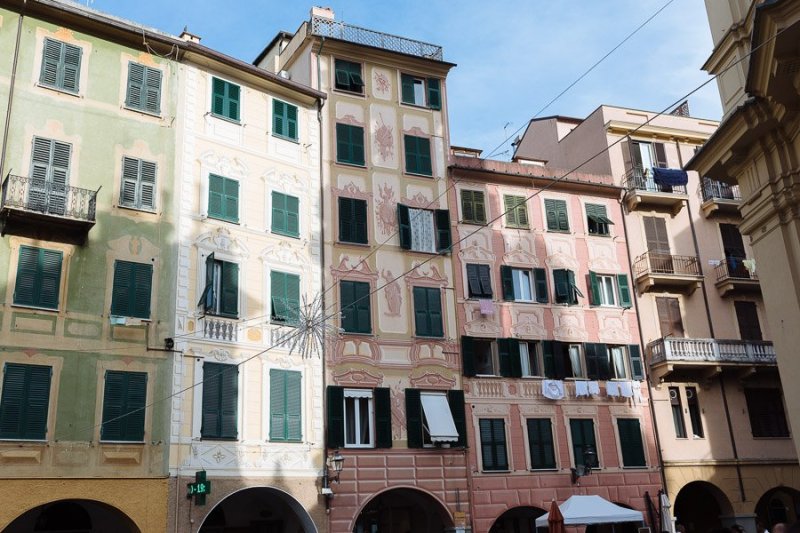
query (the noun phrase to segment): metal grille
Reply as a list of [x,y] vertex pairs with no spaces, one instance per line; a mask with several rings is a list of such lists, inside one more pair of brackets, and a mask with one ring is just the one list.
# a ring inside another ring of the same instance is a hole
[[45,180],[12,175],[8,175],[2,185],[2,208],[15,208],[47,215],[77,219],[91,222],[95,222],[97,191],[62,185]]

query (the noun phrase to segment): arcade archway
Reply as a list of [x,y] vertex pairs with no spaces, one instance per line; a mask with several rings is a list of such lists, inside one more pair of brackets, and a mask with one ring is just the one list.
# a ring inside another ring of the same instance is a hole
[[207,514],[198,533],[229,533],[245,531],[257,531],[261,533],[317,533],[317,529],[312,519],[300,503],[288,494],[278,489],[267,487],[251,487],[232,493],[220,502]]
[[535,507],[514,507],[504,512],[494,523],[488,533],[536,533],[535,519],[547,513],[545,510]]
[[39,506],[28,511],[16,518],[2,533],[55,533],[59,532],[80,533],[97,533],[111,531],[118,533],[140,533],[139,529],[130,518],[121,511],[107,504],[91,500],[61,500]]
[[721,489],[710,483],[702,481],[697,481],[686,484],[679,492],[674,502],[674,512],[676,523],[683,525],[687,533],[695,533],[706,532],[723,526],[719,516],[728,516],[733,515],[733,509],[731,503]]
[[360,513],[353,528],[353,533],[443,533],[445,529],[453,527],[452,519],[447,511],[440,502],[430,495],[419,490],[407,488],[398,488],[383,492],[372,498],[364,507]]
[[774,524],[779,523],[794,524],[800,517],[800,491],[787,487],[776,487],[766,492],[759,500],[756,506],[755,511],[759,521],[771,530]]

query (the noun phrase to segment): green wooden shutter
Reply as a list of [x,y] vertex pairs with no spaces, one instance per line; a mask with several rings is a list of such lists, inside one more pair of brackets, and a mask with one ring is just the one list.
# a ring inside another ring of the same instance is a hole
[[225,219],[234,222],[238,222],[239,186],[239,182],[231,179],[225,179],[225,198],[224,209]]
[[409,135],[404,135],[404,147],[405,153],[404,153],[406,169],[407,173],[417,174],[421,173],[418,167],[418,161],[416,156],[417,148],[417,137]]
[[79,89],[80,70],[82,51],[80,47],[65,43],[63,51],[63,67],[62,76],[60,82],[60,87],[67,91],[77,93]]
[[497,339],[499,357],[500,375],[506,377],[521,377],[522,373],[518,339],[508,338],[506,339]]
[[14,297],[14,304],[19,305],[27,305],[32,306],[38,303],[39,255],[40,249],[26,246],[20,246],[18,260]]
[[221,418],[220,423],[221,432],[219,437],[230,439],[236,439],[238,435],[238,366],[234,365],[223,365],[225,369],[221,376],[222,386],[221,394],[220,413]]
[[415,287],[413,289],[415,320],[415,333],[417,336],[436,337],[443,337],[443,330],[441,304],[441,296],[439,288]]
[[389,388],[376,388],[373,390],[375,411],[375,448],[392,448],[391,412],[391,401]]
[[340,281],[340,303],[342,311],[341,327],[347,332],[356,333],[371,333],[371,325],[370,285],[366,282]]
[[405,392],[406,417],[407,427],[407,444],[408,448],[423,448],[423,442],[422,411],[420,390],[407,388]]
[[462,371],[464,376],[471,377],[476,375],[474,359],[474,343],[472,337],[462,336],[461,339],[462,363]]
[[225,108],[225,82],[218,78],[212,78],[212,113],[217,115],[224,116]]
[[623,467],[645,467],[646,465],[643,443],[639,419],[617,418],[620,446],[622,454]]
[[412,76],[405,74],[401,74],[401,83],[402,103],[413,104],[415,103],[414,86],[414,79]]
[[220,407],[222,387],[222,379],[220,374],[225,367],[225,365],[207,362],[203,364],[203,370],[204,376],[203,380],[202,405],[201,438],[218,438],[221,434],[220,422],[221,412]]
[[566,202],[562,200],[545,199],[545,211],[547,226],[547,230],[558,231],[569,231],[567,208]]
[[549,300],[548,295],[546,270],[543,268],[533,268],[536,299],[537,303],[548,303]]
[[578,303],[578,290],[576,284],[575,273],[571,270],[567,270],[567,280],[569,291],[569,304],[574,305]]
[[298,237],[299,235],[299,199],[294,196],[286,195],[286,210],[287,234],[291,236]]
[[145,75],[146,66],[133,62],[129,62],[128,67],[128,79],[126,99],[126,106],[132,108],[143,110]]
[[288,128],[287,135],[290,139],[295,140],[299,139],[298,128],[298,107],[291,105],[287,105],[287,112],[286,119]]
[[432,176],[432,163],[430,151],[430,139],[423,137],[408,135],[404,135],[406,172],[413,174]]
[[288,232],[287,212],[287,206],[286,204],[287,196],[281,193],[273,191],[272,196],[272,232],[276,233],[285,234]]
[[466,267],[468,290],[469,297],[480,297],[482,294],[479,276],[478,269],[480,265],[472,264],[467,264]]
[[427,78],[427,87],[428,105],[431,109],[436,110],[441,110],[441,95],[440,80],[435,78]]
[[449,407],[457,431],[459,436],[457,441],[454,446],[459,447],[463,447],[467,446],[465,403],[464,390],[449,390],[447,393]]
[[504,196],[504,205],[506,213],[506,225],[510,227],[516,227],[527,228],[529,224],[527,213],[526,198],[522,196]]
[[286,370],[270,369],[270,441],[282,441],[287,440],[287,407],[286,384]]
[[298,441],[302,440],[302,390],[301,386],[302,382],[302,376],[301,372],[291,371],[287,371],[286,380],[286,403],[287,425],[287,439],[291,441]]
[[587,377],[590,379],[596,379],[605,380],[610,378],[610,372],[607,345],[603,344],[587,343],[583,345],[586,363]]
[[481,448],[484,470],[508,470],[508,465],[504,421],[503,419],[480,419],[479,423],[481,442]]
[[365,161],[364,154],[364,129],[359,126],[337,123],[336,127],[337,141],[337,162],[361,166],[364,166]]
[[150,315],[153,265],[149,264],[144,264],[117,260],[115,266],[112,293],[111,315],[149,319]]
[[591,270],[588,275],[589,295],[590,305],[597,306],[601,304],[598,277],[596,273]]
[[504,300],[509,301],[514,301],[515,299],[513,281],[513,271],[512,267],[505,265],[501,265],[500,268],[502,291]]
[[542,342],[543,350],[544,373],[546,377],[552,379],[557,377],[555,358],[556,358],[554,341],[546,340]]
[[65,44],[45,37],[43,45],[43,54],[39,82],[44,85],[57,87],[59,83],[59,74],[61,70],[62,51]]
[[476,218],[474,206],[474,198],[476,191],[468,190],[461,190],[460,193],[461,198],[462,218],[463,222],[475,222]]
[[239,279],[238,272],[239,266],[235,263],[221,261],[221,286],[219,298],[220,298],[220,314],[229,317],[238,317],[238,300],[239,292],[238,283]]
[[344,388],[337,386],[327,386],[327,400],[326,404],[327,412],[327,447],[332,448],[341,448],[345,446],[344,435]]
[[354,205],[353,214],[355,221],[355,242],[366,244],[368,243],[368,225],[367,204],[367,200],[354,200]]
[[434,217],[437,236],[437,251],[440,253],[446,253],[450,252],[451,244],[451,232],[449,210],[436,209],[434,213]]
[[568,219],[567,206],[565,201],[558,201],[558,213],[557,211],[559,230],[562,231],[569,231],[569,224]]
[[144,440],[144,430],[146,399],[147,374],[142,372],[107,371],[105,377],[105,384],[101,432],[101,439],[107,441],[117,441],[140,442]]
[[223,212],[224,178],[214,174],[209,174],[209,189],[208,212],[208,216],[218,218],[223,218]]
[[642,361],[640,348],[638,344],[628,345],[628,349],[632,379],[640,381],[644,379],[643,363]]
[[63,252],[24,246],[20,246],[14,298],[14,303],[18,305],[26,305],[52,309],[58,309]]
[[410,250],[412,245],[412,238],[410,222],[409,210],[408,206],[401,204],[397,204],[397,209],[399,228],[399,239],[401,248]]
[[161,89],[162,79],[162,72],[158,69],[147,67],[145,69],[144,104],[144,109],[149,112],[156,114],[160,114]]
[[280,136],[286,136],[286,131],[288,127],[286,123],[286,103],[273,98],[273,134]]
[[336,128],[337,158],[337,162],[342,163],[350,163],[352,155],[350,149],[350,131],[349,126],[345,124],[337,123]]
[[115,261],[112,291],[111,314],[119,316],[129,316],[133,297],[132,290],[132,276],[134,264],[126,261]]
[[155,197],[156,177],[157,167],[155,162],[141,161],[139,205],[140,208],[153,210],[155,207]]
[[238,122],[240,118],[240,86],[226,82],[226,108],[225,116],[234,121]]
[[491,282],[491,271],[489,265],[479,265],[478,271],[482,295],[485,298],[492,298],[493,294]]
[[562,269],[555,269],[553,272],[555,292],[555,303],[571,303],[571,288],[569,284],[568,270]]
[[594,432],[594,425],[592,419],[570,419],[570,428],[572,439],[574,465],[584,465],[583,454],[583,446],[588,445],[593,446],[597,451]]
[[630,287],[627,275],[623,274],[618,274],[617,277],[618,294],[619,298],[620,306],[624,308],[631,308],[632,306]]
[[139,189],[140,171],[140,160],[123,156],[122,165],[122,171],[120,193],[120,205],[128,207],[138,207],[137,202],[137,194]]
[[338,202],[339,230],[339,241],[344,242],[353,242],[355,235],[355,226],[354,205],[356,200],[351,198],[339,197]]
[[530,454],[531,464],[531,469],[552,469],[556,467],[553,441],[551,420],[546,418],[540,419],[527,419],[527,424]]
[[49,366],[6,363],[4,369],[2,396],[0,400],[0,438],[7,439],[29,439],[42,440],[46,438],[52,368]]
[[239,189],[239,185],[238,181],[213,174],[209,174],[209,191],[208,216],[236,223],[238,219]]

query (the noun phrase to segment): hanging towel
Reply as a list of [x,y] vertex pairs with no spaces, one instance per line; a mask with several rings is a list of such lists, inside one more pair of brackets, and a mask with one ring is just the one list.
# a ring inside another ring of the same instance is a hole
[[642,385],[640,381],[632,381],[633,391],[633,397],[635,403],[643,403],[643,398],[641,390],[641,385]]
[[588,386],[589,382],[587,381],[575,381],[575,393],[576,397],[582,397],[590,395]]
[[589,381],[588,384],[588,390],[589,394],[596,396],[600,395],[600,391],[599,382],[595,381]]
[[494,304],[493,300],[489,299],[480,299],[479,301],[480,311],[481,315],[493,315],[495,310]]
[[686,185],[688,182],[688,175],[686,171],[679,169],[659,168],[654,166],[653,171],[653,178],[656,183],[663,186],[675,186]]
[[745,259],[741,262],[750,275],[754,275],[756,272],[756,264],[754,259]]
[[606,388],[607,396],[612,397],[616,397],[620,395],[619,386],[619,382],[610,381],[606,381]]
[[628,398],[633,398],[633,392],[632,383],[629,381],[619,382],[619,388],[621,396]]
[[564,398],[564,383],[559,380],[542,380],[542,394],[547,398],[556,400]]

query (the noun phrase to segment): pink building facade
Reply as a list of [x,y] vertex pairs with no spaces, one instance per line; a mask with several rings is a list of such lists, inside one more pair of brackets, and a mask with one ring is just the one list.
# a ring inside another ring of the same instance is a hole
[[573,174],[560,181],[561,172],[538,166],[482,160],[465,151],[451,157],[450,171],[456,311],[461,350],[469,446],[468,463],[474,532],[533,531],[533,519],[546,511],[554,498],[560,503],[573,494],[596,494],[621,505],[645,512],[647,494],[655,501],[662,483],[642,360],[621,205],[621,190],[608,175]]

